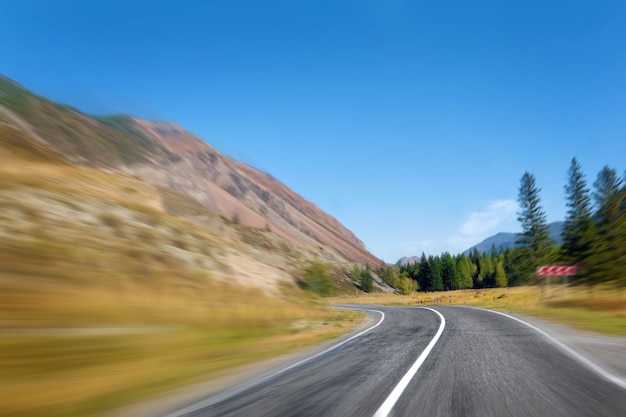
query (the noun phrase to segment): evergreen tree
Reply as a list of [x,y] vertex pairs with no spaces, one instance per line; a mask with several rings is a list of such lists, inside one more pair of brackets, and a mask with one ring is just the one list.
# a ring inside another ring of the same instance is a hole
[[484,275],[482,270],[481,259],[481,255],[477,248],[474,249],[470,257],[471,262],[475,266],[471,269],[473,270],[472,278],[473,284],[471,285],[475,288],[483,288],[483,283]]
[[498,256],[500,252],[499,248],[496,247],[495,243],[492,243],[491,249],[490,250],[490,254],[492,258],[494,258]]
[[431,267],[427,257],[422,253],[418,269],[417,275],[417,279],[419,287],[422,291],[433,291],[433,287],[432,274]]
[[518,196],[519,209],[517,218],[520,222],[522,226],[522,232],[519,236],[516,243],[521,245],[522,250],[518,252],[523,255],[524,263],[521,267],[521,273],[529,276],[533,273],[535,268],[545,261],[550,254],[550,250],[554,247],[555,243],[550,237],[549,230],[545,213],[542,209],[539,194],[540,190],[536,185],[535,177],[526,171],[521,180]]
[[457,262],[458,279],[458,283],[457,288],[462,289],[471,288],[473,284],[473,280],[472,278],[474,271],[474,266],[471,261],[469,257],[462,253]]
[[495,269],[494,264],[490,255],[484,252],[480,259],[481,270],[482,282],[483,287],[493,287],[495,284],[494,276],[495,278]]
[[432,288],[433,291],[441,291],[445,288],[443,286],[442,273],[442,267],[440,259],[438,256],[434,256],[430,255],[428,261],[430,265],[431,272]]
[[594,186],[595,190],[593,194],[595,204],[597,221],[601,225],[606,224],[608,220],[606,210],[608,210],[610,200],[616,197],[620,190],[621,182],[622,182],[617,175],[617,171],[607,166],[604,166],[597,176]]
[[567,205],[568,209],[562,234],[563,239],[562,254],[568,262],[580,263],[585,261],[588,256],[591,249],[594,237],[594,230],[591,212],[589,192],[580,166],[575,158],[573,158],[568,173],[568,181],[565,186]]
[[353,281],[358,282],[360,282],[361,275],[361,271],[360,267],[358,263],[355,263],[353,266],[352,277]]
[[406,265],[404,270],[411,279],[417,281],[417,277],[419,268],[419,262],[413,262],[415,263],[408,264]]
[[[509,287],[529,284],[534,276],[535,268],[540,263],[532,260],[530,249],[525,247],[516,247],[507,249],[503,253],[503,265],[507,279],[507,283]],[[556,246],[550,250],[546,256],[547,259],[557,259],[559,248]]]
[[599,224],[599,232],[594,243],[594,254],[589,257],[584,277],[584,282],[588,284],[603,282],[610,282],[621,287],[626,287],[626,185],[609,198],[601,209],[605,220]]
[[327,272],[327,268],[325,264],[318,260],[316,260],[304,271],[304,281],[309,288],[320,296],[325,296],[330,295],[331,289],[331,279]]
[[494,283],[495,287],[506,287],[508,282],[503,264],[502,260],[497,260],[495,264]]
[[370,269],[367,265],[366,268],[362,270],[361,269],[360,278],[360,283],[361,289],[365,292],[371,292],[373,288],[373,277]]
[[453,290],[458,288],[456,274],[457,276],[456,265],[454,260],[450,254],[446,252],[441,257],[441,265],[442,269],[441,273],[443,285],[444,290]]
[[378,268],[375,272],[380,277],[382,281],[390,285],[395,288],[397,287],[394,284],[396,280],[395,273],[394,275],[394,270],[400,269],[396,266],[393,267],[383,266]]

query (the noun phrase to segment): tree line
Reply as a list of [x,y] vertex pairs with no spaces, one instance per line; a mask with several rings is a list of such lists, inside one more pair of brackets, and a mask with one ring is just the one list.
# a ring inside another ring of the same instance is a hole
[[572,278],[574,283],[591,285],[606,283],[621,287],[626,286],[626,171],[621,179],[616,170],[605,165],[598,174],[591,189],[588,185],[579,162],[573,157],[567,173],[567,181],[564,187],[567,211],[562,236],[563,242],[560,247],[550,239],[545,214],[540,203],[540,189],[536,186],[534,176],[527,171],[522,178],[518,198],[520,205],[519,219],[523,230],[518,241],[520,246],[515,249],[513,272],[520,283],[528,282],[532,277],[536,267],[543,264],[566,265],[576,265],[579,271]]
[[433,291],[523,285],[533,281],[537,267],[543,265],[577,265],[577,274],[571,278],[574,283],[590,285],[605,283],[626,288],[626,171],[621,179],[615,169],[606,166],[598,173],[592,189],[588,186],[580,165],[574,157],[567,172],[567,181],[564,187],[567,211],[562,234],[563,242],[560,246],[550,237],[546,214],[541,204],[540,189],[533,174],[525,172],[521,179],[518,191],[519,208],[517,214],[523,231],[519,234],[514,248],[503,249],[493,246],[489,252],[479,253],[477,249],[468,254],[452,255],[446,252],[439,256],[427,256],[423,254],[418,262],[378,270],[377,274],[386,282],[405,294],[414,290]]
[[481,253],[476,249],[468,255],[464,254],[452,255],[446,252],[439,256],[427,256],[423,253],[418,262],[401,265],[383,269],[376,272],[387,283],[397,288],[403,293],[408,292],[394,284],[400,279],[408,279],[414,282],[413,288],[422,291],[436,291],[491,287],[504,287],[508,284],[506,271],[504,267],[508,251],[497,251],[494,246],[491,251]]

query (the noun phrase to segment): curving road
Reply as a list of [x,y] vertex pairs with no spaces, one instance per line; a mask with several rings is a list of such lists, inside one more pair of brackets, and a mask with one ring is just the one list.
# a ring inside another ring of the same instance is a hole
[[544,417],[557,416],[626,416],[626,385],[620,386],[620,380],[610,381],[610,375],[601,375],[566,352],[539,332],[509,317],[484,310],[461,307],[410,308],[404,307],[360,306],[373,311],[374,326],[330,349],[275,373],[269,378],[227,391],[168,415],[172,417],[211,416],[262,416],[293,417],[334,416],[340,417],[461,416],[475,417],[532,416]]

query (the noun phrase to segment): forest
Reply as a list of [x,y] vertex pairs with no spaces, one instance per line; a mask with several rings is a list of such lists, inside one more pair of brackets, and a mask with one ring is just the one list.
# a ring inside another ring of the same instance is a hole
[[418,262],[381,269],[376,272],[383,280],[403,293],[410,293],[416,288],[420,291],[433,291],[525,285],[535,283],[539,278],[536,273],[537,267],[544,265],[572,265],[577,267],[576,274],[568,278],[570,283],[589,285],[606,284],[618,287],[626,287],[626,171],[621,178],[615,169],[606,166],[600,170],[590,189],[577,159],[573,158],[567,173],[567,180],[564,188],[567,211],[562,236],[564,242],[560,245],[550,238],[546,214],[541,204],[540,189],[533,174],[525,172],[520,181],[517,200],[519,205],[517,214],[522,230],[519,234],[514,248],[500,248],[493,246],[490,251],[481,253],[476,249],[468,254],[451,255],[447,252],[435,257],[423,254]]

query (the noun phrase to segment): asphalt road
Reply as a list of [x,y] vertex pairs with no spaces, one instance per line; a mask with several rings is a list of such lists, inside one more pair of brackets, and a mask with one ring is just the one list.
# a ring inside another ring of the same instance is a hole
[[[537,331],[511,318],[483,310],[460,307],[413,308],[370,306],[384,313],[384,319],[378,326],[330,351],[324,353],[252,385],[224,392],[170,415],[175,416],[253,416],[302,417],[325,416],[337,417],[406,416],[467,416],[471,417],[536,416],[602,416],[619,417],[626,416],[626,389],[613,383],[574,358]],[[379,322],[382,314],[372,313],[375,322]]]

